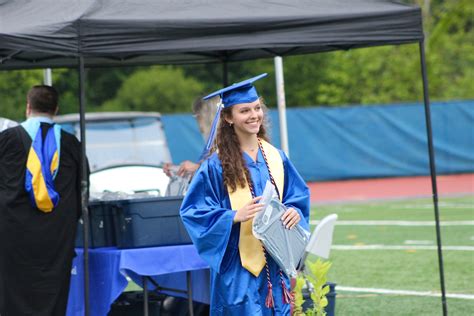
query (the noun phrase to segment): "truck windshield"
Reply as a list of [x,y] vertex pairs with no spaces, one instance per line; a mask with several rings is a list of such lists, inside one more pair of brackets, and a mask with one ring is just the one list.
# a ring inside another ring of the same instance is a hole
[[[148,165],[161,166],[163,163],[172,161],[166,141],[161,121],[157,118],[149,117],[138,118],[128,118],[110,120],[96,121],[87,121],[86,126],[86,152],[89,160],[89,164],[92,172],[109,167],[123,165]],[[65,122],[60,124],[65,130],[74,134],[80,139],[79,130],[79,122]]]

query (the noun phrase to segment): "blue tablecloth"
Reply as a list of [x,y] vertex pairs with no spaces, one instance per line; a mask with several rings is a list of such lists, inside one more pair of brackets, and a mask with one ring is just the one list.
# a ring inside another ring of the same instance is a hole
[[[191,271],[193,290],[193,300],[202,302],[209,303],[209,273],[207,264],[201,259],[193,245],[181,245],[177,246],[156,247],[131,249],[104,248],[89,249],[90,286],[90,316],[105,316],[110,311],[110,306],[124,290],[128,283],[126,276],[132,278],[136,283],[141,285],[141,276],[152,276],[160,286],[178,289],[186,290],[186,271]],[[71,276],[71,282],[67,312],[68,316],[84,316],[83,249],[76,249],[77,255],[74,260]],[[154,288],[149,283],[149,289]]]

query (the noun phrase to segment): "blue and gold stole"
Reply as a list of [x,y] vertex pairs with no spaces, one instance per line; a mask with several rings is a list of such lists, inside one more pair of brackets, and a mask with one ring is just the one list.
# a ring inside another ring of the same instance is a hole
[[[58,203],[60,198],[55,189],[54,180],[59,170],[60,154],[60,147],[61,127],[53,123],[50,119],[42,117],[30,118],[21,124],[32,139],[32,143],[28,153],[26,167],[25,188],[29,196],[33,206],[46,213],[51,212]],[[49,128],[44,139],[41,127],[42,122],[54,125]]]
[[[266,261],[261,242],[253,235],[252,230],[253,220],[248,220],[248,221],[240,223],[239,250],[242,266],[250,272],[257,278],[265,265]],[[284,186],[284,168],[282,159],[278,150],[270,144],[263,140],[261,140],[262,149],[267,158],[269,172],[273,175],[278,192],[281,192],[280,200],[282,197]],[[233,193],[231,188],[227,186],[232,209],[237,210],[241,208],[253,198],[248,184],[243,188],[238,185],[236,189]]]

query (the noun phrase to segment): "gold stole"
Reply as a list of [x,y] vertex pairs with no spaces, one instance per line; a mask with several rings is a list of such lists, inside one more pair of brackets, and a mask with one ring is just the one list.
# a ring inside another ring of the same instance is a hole
[[[242,266],[255,276],[258,277],[266,262],[261,242],[253,236],[252,227],[253,220],[249,220],[241,223],[240,231],[239,248],[240,255]],[[274,179],[280,195],[280,199],[282,198],[284,185],[284,169],[282,159],[278,150],[270,144],[261,139],[261,141],[263,150],[267,159],[268,166]],[[228,189],[232,209],[237,210],[241,208],[253,198],[247,182],[244,188],[237,186],[236,192],[231,193],[229,186]]]

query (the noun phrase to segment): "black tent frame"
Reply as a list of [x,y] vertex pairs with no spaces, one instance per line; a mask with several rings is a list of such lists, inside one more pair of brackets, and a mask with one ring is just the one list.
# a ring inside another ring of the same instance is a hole
[[[87,164],[85,155],[86,151],[85,118],[86,105],[85,80],[85,62],[92,56],[90,52],[84,52],[82,45],[80,21],[79,20],[78,33],[78,51],[73,54],[69,53],[67,57],[77,58],[77,69],[79,76],[79,83],[78,90],[80,117],[81,152],[82,170],[81,193],[82,213],[84,224],[84,294],[85,314],[88,316],[90,311],[89,298],[89,229],[88,194]],[[418,42],[419,48],[424,105],[430,171],[435,220],[438,259],[441,293],[443,315],[447,315],[447,307],[445,287],[441,236],[439,219],[438,194],[436,174],[435,157],[433,142],[431,118],[428,83],[424,41],[423,37],[416,40],[401,40],[392,42],[387,44],[406,44]],[[223,51],[218,59],[223,64],[223,85],[228,85],[228,62],[234,61],[231,54]],[[278,56],[282,56],[312,52],[310,51],[301,51],[289,49],[285,51],[270,48],[261,48],[269,55]],[[386,45],[388,42],[372,42],[368,43],[359,43],[356,45],[334,46],[325,50],[349,49],[354,48],[381,45]],[[20,50],[12,50],[0,60],[0,67],[9,61],[15,58],[23,52]],[[48,63],[47,59],[38,64],[34,63],[30,66],[21,65],[21,66],[4,67],[4,69],[36,68],[41,67]],[[261,58],[262,56],[246,58],[246,59]],[[28,45],[27,43],[24,51],[28,52]],[[52,54],[52,59],[59,56]],[[144,63],[139,64],[151,64],[151,62]],[[120,60],[116,62],[120,66]]]

